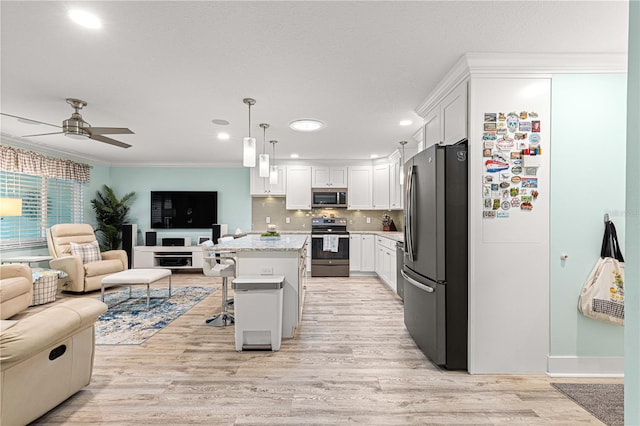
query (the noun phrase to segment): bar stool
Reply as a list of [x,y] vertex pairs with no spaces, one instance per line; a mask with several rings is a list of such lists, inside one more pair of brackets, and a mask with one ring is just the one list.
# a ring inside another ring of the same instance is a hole
[[[235,277],[236,271],[235,264],[235,260],[232,256],[233,252],[225,251],[226,252],[215,251],[212,249],[213,243],[209,240],[201,244],[203,251],[203,273],[207,276],[218,277],[222,277],[222,291],[221,312],[209,318],[205,321],[208,325],[217,326],[225,326],[234,324],[234,315],[227,310],[233,306],[234,300],[228,298],[228,277]],[[219,242],[223,242],[223,238],[219,238]],[[232,236],[227,238],[233,239]]]

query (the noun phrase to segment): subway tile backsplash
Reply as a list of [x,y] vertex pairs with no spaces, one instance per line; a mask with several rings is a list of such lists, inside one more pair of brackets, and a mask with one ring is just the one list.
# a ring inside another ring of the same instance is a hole
[[[348,231],[382,231],[382,216],[387,213],[392,219],[398,231],[403,231],[403,211],[399,210],[388,211],[384,210],[348,210],[344,208],[301,210],[285,210],[285,197],[252,197],[252,231],[267,231],[267,217],[271,224],[276,224],[278,231],[301,231],[310,230],[312,217],[332,216],[348,218]],[[288,217],[291,223],[285,223]],[[367,218],[370,218],[370,223],[367,223]]]

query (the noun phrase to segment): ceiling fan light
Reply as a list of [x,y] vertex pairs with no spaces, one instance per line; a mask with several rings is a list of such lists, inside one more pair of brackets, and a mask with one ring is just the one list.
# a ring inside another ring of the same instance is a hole
[[320,130],[326,126],[324,122],[314,119],[298,119],[300,120],[295,120],[290,123],[289,126],[291,129],[302,132],[311,132]]
[[243,167],[255,167],[256,163],[256,139],[251,137],[245,137],[243,140]]

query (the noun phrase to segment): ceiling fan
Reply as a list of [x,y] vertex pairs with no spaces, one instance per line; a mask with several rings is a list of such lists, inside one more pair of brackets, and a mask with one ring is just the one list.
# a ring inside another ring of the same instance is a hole
[[67,98],[66,101],[75,111],[69,119],[63,121],[62,126],[52,124],[40,121],[4,113],[0,113],[0,115],[3,115],[15,118],[23,122],[34,124],[35,123],[61,128],[61,132],[26,135],[22,137],[30,137],[59,134],[63,134],[66,136],[78,138],[87,138],[123,148],[128,148],[132,146],[130,145],[102,135],[109,134],[134,134],[129,128],[105,127],[93,127],[83,119],[79,111],[84,107],[87,106],[87,102],[79,99],[71,98]]

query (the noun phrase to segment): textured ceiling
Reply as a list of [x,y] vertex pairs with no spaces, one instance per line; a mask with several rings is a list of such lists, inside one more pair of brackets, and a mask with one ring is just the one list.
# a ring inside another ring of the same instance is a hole
[[[26,138],[29,143],[108,164],[241,164],[241,140],[248,132],[248,111],[241,99],[252,96],[258,102],[252,109],[252,133],[262,145],[261,121],[271,125],[265,138],[278,140],[277,155],[280,159],[296,152],[304,159],[366,159],[372,154],[387,155],[419,129],[419,119],[413,111],[464,52],[626,52],[629,3],[621,1],[521,2],[507,1],[275,2],[198,2],[184,1],[162,2],[59,2],[1,1],[1,111],[58,125],[72,113],[64,98],[75,97],[89,102],[82,115],[93,126],[130,127],[136,134],[113,137],[133,145],[128,150],[88,140],[75,140],[58,135]],[[100,16],[104,27],[97,32],[74,25],[65,15],[69,6],[86,9]],[[2,133],[14,136],[55,131],[53,127],[27,125],[2,116]],[[324,131],[308,134],[297,133],[286,127],[291,120],[308,117],[318,118],[328,123]],[[215,134],[221,130],[232,134],[229,141],[218,141]],[[229,120],[229,126],[213,125],[213,118]],[[412,126],[399,127],[399,120],[413,118]]]

